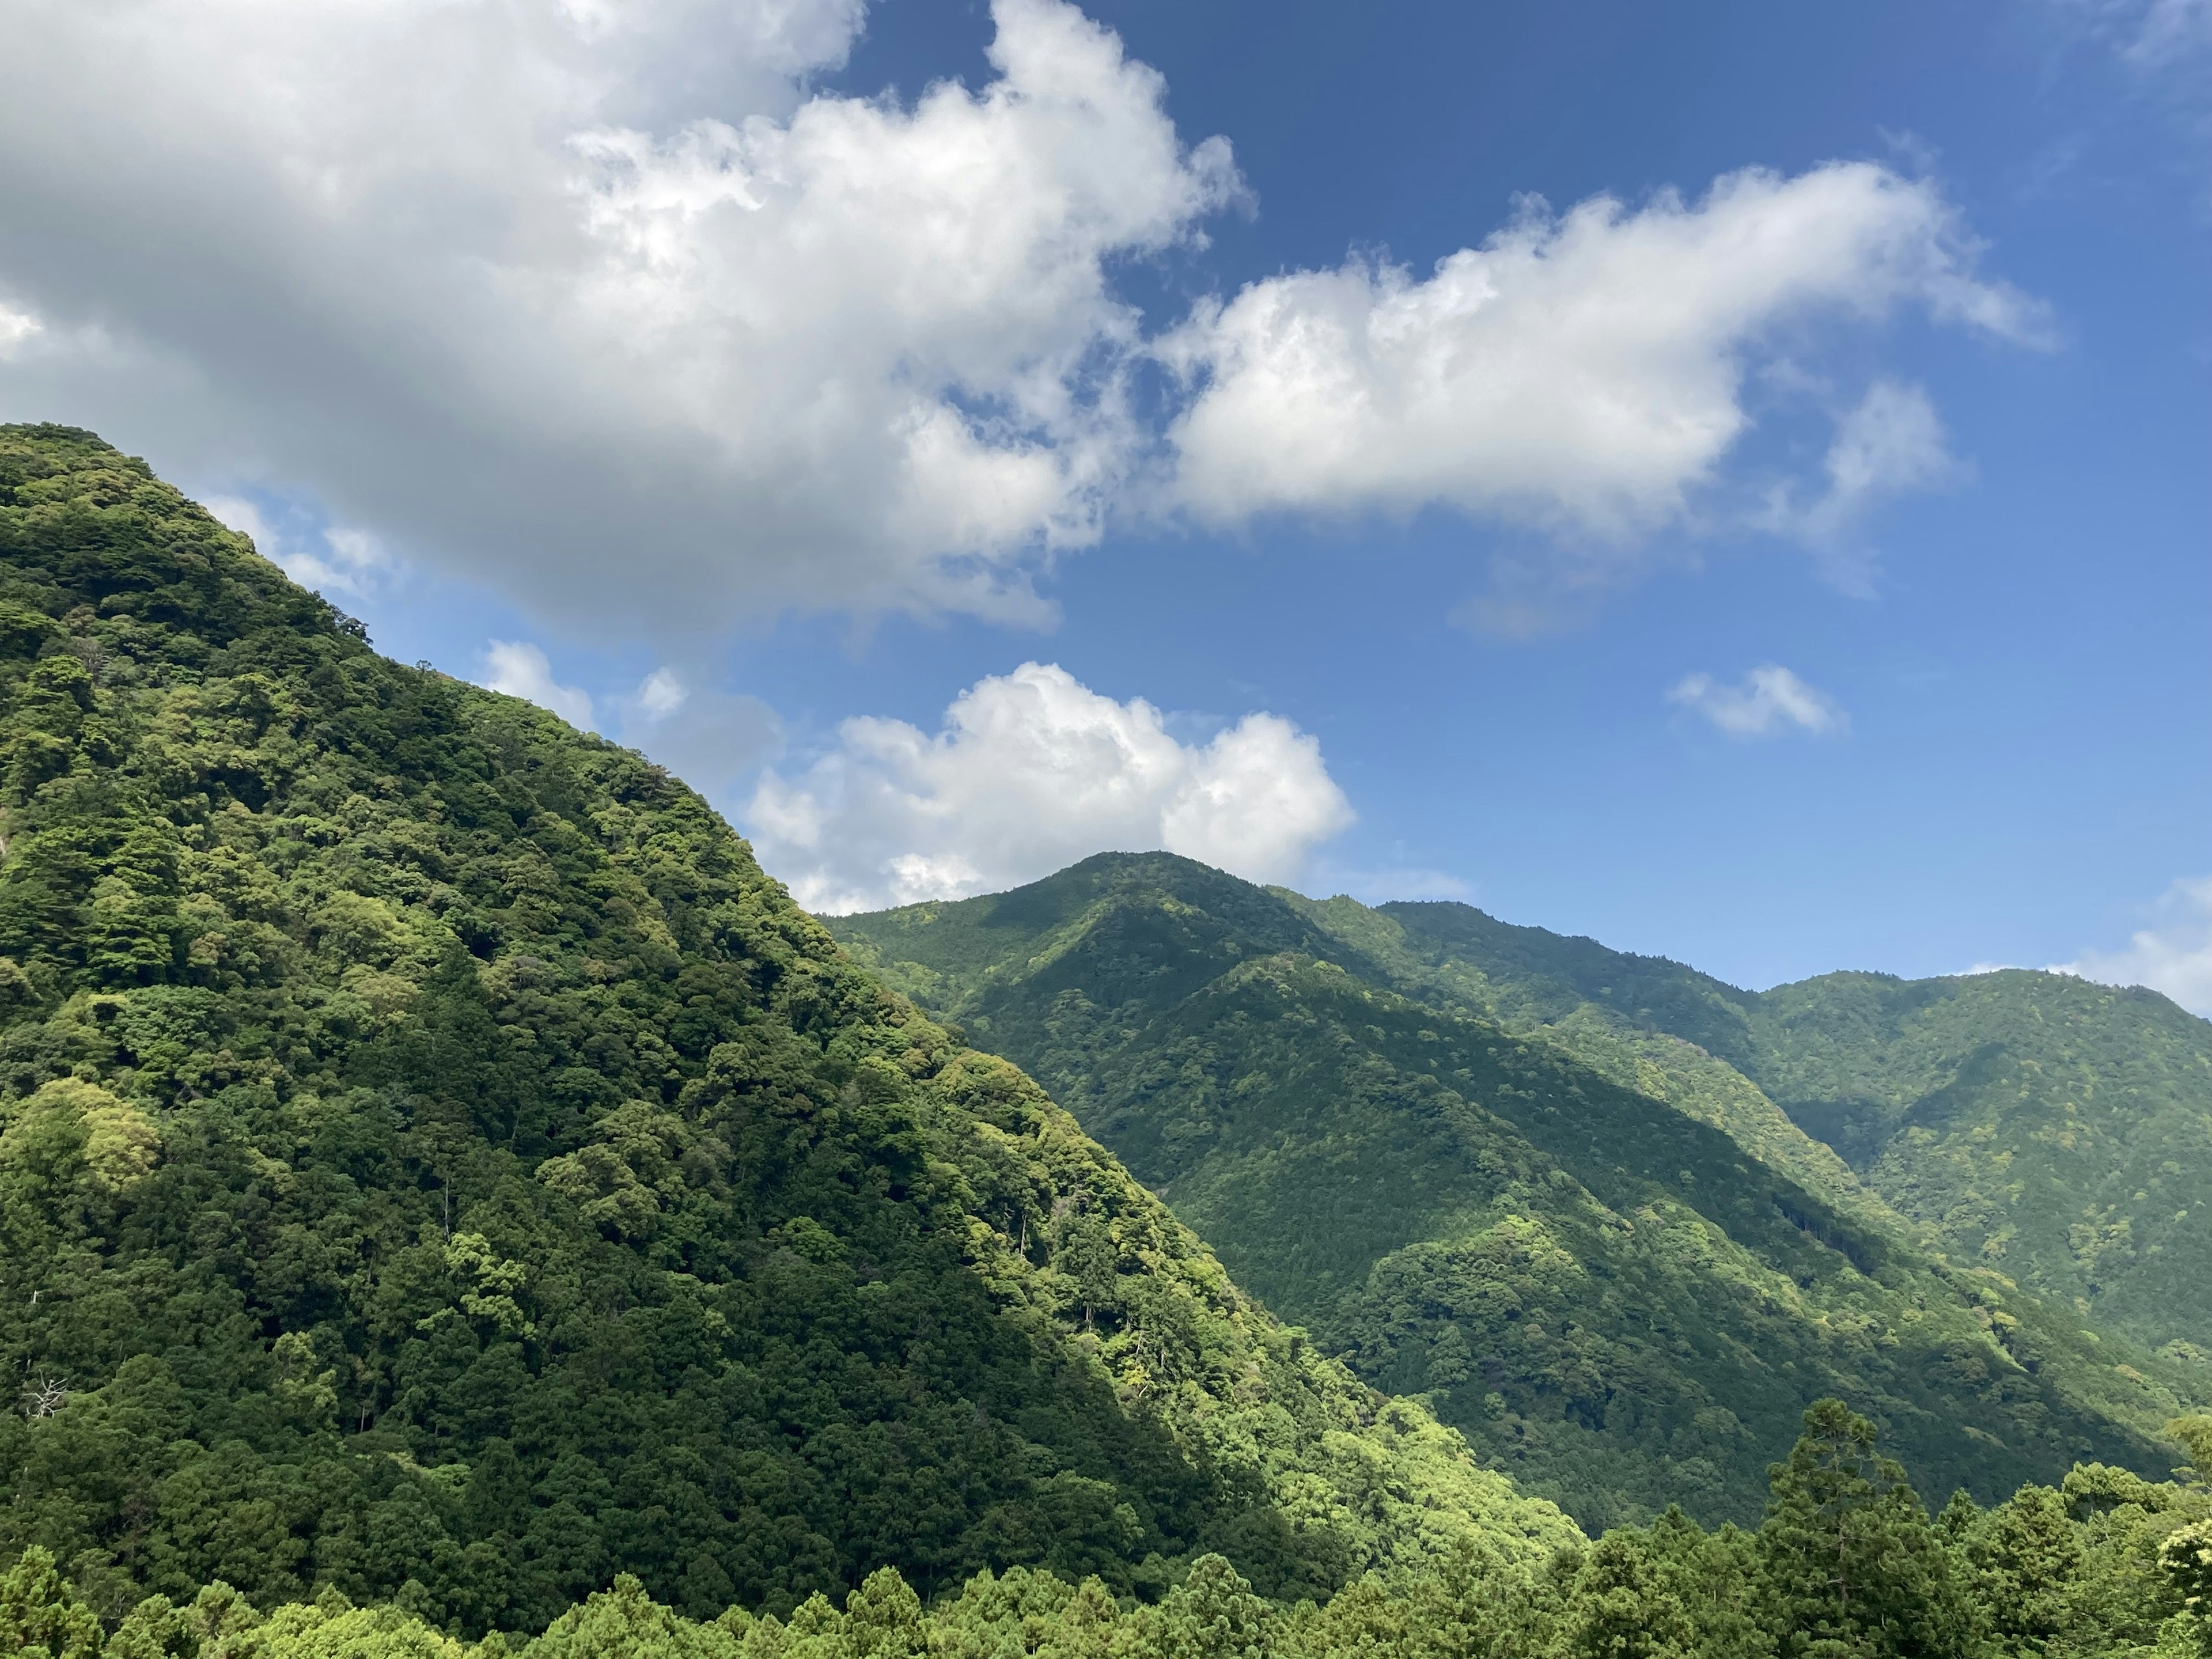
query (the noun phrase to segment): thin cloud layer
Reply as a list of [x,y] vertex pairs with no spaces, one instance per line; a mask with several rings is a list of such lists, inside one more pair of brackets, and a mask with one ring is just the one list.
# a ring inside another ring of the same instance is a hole
[[1790,669],[1773,663],[1752,669],[1737,685],[1724,684],[1704,672],[1687,675],[1667,692],[1667,702],[1697,712],[1725,734],[1740,738],[1763,738],[1795,731],[1824,736],[1848,729],[1848,716],[1833,697],[1806,683]]
[[289,535],[272,525],[258,504],[243,497],[209,495],[201,504],[222,523],[249,538],[258,551],[283,569],[295,580],[326,595],[337,593],[354,598],[365,597],[392,568],[392,562],[376,537],[363,530],[327,526],[310,538]]
[[1260,881],[1286,881],[1300,872],[1314,848],[1352,823],[1352,811],[1325,768],[1316,740],[1274,714],[1253,713],[1202,744],[1178,742],[1155,708],[1140,698],[1121,702],[1088,690],[1059,666],[1033,663],[975,684],[948,708],[942,729],[933,736],[904,721],[866,717],[843,722],[834,747],[795,779],[764,773],[746,816],[757,854],[809,909],[832,914],[996,890],[1041,877],[1097,851],[1167,849]]
[[1875,556],[1855,539],[1857,532],[1877,506],[1903,494],[1942,488],[1965,477],[1968,470],[1952,453],[1941,421],[1924,388],[1886,380],[1875,382],[1860,401],[1840,418],[1823,463],[1824,486],[1812,500],[1801,501],[1799,487],[1786,483],[1773,491],[1760,520],[1765,527],[1803,541],[1815,551],[1833,584],[1856,597],[1870,597],[1875,590]]
[[2212,1018],[2212,875],[2177,880],[2158,902],[2154,925],[2134,933],[2125,948],[2112,951],[2085,951],[2072,962],[2052,965],[2050,971],[2073,975],[2105,983],[2149,987],[2197,1015]]
[[[1224,139],[1186,145],[1165,114],[1164,80],[1060,0],[995,0],[988,78],[900,102],[811,93],[808,77],[842,62],[862,21],[860,0],[22,0],[0,71],[0,415],[94,424],[185,475],[311,495],[334,521],[371,527],[390,553],[489,581],[551,619],[605,636],[705,636],[800,610],[961,611],[1034,624],[1051,617],[1032,580],[1058,552],[1095,544],[1118,514],[1235,526],[1267,513],[1411,512],[1432,504],[1613,546],[1692,517],[1754,422],[1742,392],[1751,368],[1831,324],[1871,324],[1904,306],[2002,338],[2035,338],[2035,307],[1975,270],[1976,246],[1935,185],[1864,163],[1727,175],[1698,200],[1589,201],[1557,216],[1536,204],[1426,277],[1371,261],[1267,278],[1153,335],[1114,285],[1117,262],[1204,246],[1203,222],[1244,191]],[[1775,497],[1815,529],[1932,477],[1933,407],[1881,386],[1839,429],[1826,479]],[[1163,362],[1172,370],[1165,407],[1129,395],[1133,375]],[[342,587],[349,567],[314,552],[321,574]]]

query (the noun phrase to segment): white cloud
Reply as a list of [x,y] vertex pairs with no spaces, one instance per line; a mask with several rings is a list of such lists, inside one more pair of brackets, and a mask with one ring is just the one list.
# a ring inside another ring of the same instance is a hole
[[0,392],[8,408],[87,420],[203,475],[243,465],[321,493],[337,512],[595,624],[679,632],[776,606],[940,606],[1038,618],[1025,574],[1039,552],[1091,541],[1131,452],[1118,386],[1137,314],[1110,291],[1109,262],[1176,244],[1238,189],[1225,144],[1180,145],[1155,71],[1124,59],[1116,37],[1055,0],[998,0],[987,85],[936,84],[912,105],[804,94],[808,73],[841,60],[860,21],[860,0],[336,0],[307,7],[268,0],[23,0],[0,58],[0,274],[53,320],[106,317],[140,343],[135,369],[52,352]]
[[590,729],[593,722],[592,700],[584,690],[556,684],[547,654],[536,644],[494,640],[487,642],[480,683],[490,690],[522,698],[552,712],[578,728]]
[[[1430,503],[1621,543],[1686,514],[1753,422],[1739,388],[1771,341],[1824,316],[1871,320],[1905,303],[2000,336],[2032,337],[2033,307],[1973,273],[1975,248],[1934,185],[1864,163],[1723,177],[1703,199],[1530,210],[1426,278],[1363,261],[1258,282],[1158,339],[1113,285],[1117,262],[1202,242],[1201,222],[1242,191],[1224,142],[1184,145],[1164,112],[1164,82],[1060,0],[995,0],[988,77],[899,102],[814,93],[808,77],[842,62],[863,19],[857,0],[15,0],[0,63],[0,284],[46,331],[0,372],[0,414],[94,425],[178,473],[316,496],[341,523],[374,526],[392,554],[477,578],[602,635],[709,634],[788,608],[954,610],[1034,623],[1050,615],[1030,581],[1055,551],[1095,542],[1114,513],[1166,510],[1228,525],[1266,511],[1412,510]],[[1189,376],[1160,420],[1125,394],[1133,373],[1157,356]],[[361,579],[342,557],[303,549],[330,585]]]
[[1848,730],[1848,716],[1833,697],[1808,684],[1788,668],[1770,663],[1752,669],[1739,685],[1726,685],[1704,672],[1689,674],[1667,692],[1667,702],[1695,710],[1729,736],[1747,738],[1766,738],[1795,729],[1821,736]]
[[311,541],[279,530],[255,502],[241,496],[215,495],[203,497],[202,505],[220,522],[252,540],[257,551],[281,568],[295,581],[327,596],[334,591],[356,597],[367,596],[380,577],[390,573],[395,563],[376,537],[365,531],[341,526],[326,526]]
[[38,317],[0,301],[0,361],[14,355],[17,349],[33,337],[43,332],[43,325]]
[[1942,488],[1966,477],[1968,470],[1950,452],[1942,422],[1923,388],[1885,380],[1875,382],[1857,404],[1840,417],[1823,463],[1825,487],[1814,500],[1800,505],[1794,483],[1777,487],[1757,520],[1766,528],[1802,539],[1815,550],[1833,583],[1857,597],[1873,596],[1875,556],[1850,538],[1871,511],[1883,501],[1905,494]]
[[2160,992],[2192,1012],[2212,1018],[2212,876],[2176,880],[2157,903],[2155,925],[2133,933],[2126,947],[2113,951],[2084,951],[2072,962],[2052,965],[2050,970],[2112,984],[2145,986]]
[[[1622,540],[1681,518],[1752,422],[1741,396],[1749,361],[1790,330],[1826,314],[1875,319],[1911,301],[1945,320],[2023,342],[2039,337],[2037,307],[2008,289],[1974,277],[1974,247],[1935,186],[1868,163],[1832,163],[1792,179],[1755,169],[1723,177],[1696,204],[1667,194],[1640,210],[1598,197],[1557,216],[1537,204],[1480,246],[1444,258],[1425,281],[1395,264],[1361,263],[1267,278],[1194,319],[1163,350],[1203,388],[1173,428],[1180,499],[1200,518],[1219,524],[1275,508],[1409,512],[1433,502],[1599,539]],[[1867,447],[1846,423],[1830,466],[1849,468]]]
[[1090,690],[1058,666],[1028,662],[1008,675],[984,678],[955,700],[934,737],[902,720],[869,718],[844,721],[834,748],[794,780],[765,773],[749,807],[748,823],[762,860],[810,908],[835,913],[999,890],[1041,877],[1097,851],[1168,849],[1260,881],[1286,881],[1300,871],[1313,849],[1352,822],[1351,807],[1327,771],[1316,740],[1274,714],[1253,713],[1201,744],[1178,742],[1155,707],[1139,698],[1123,703]]

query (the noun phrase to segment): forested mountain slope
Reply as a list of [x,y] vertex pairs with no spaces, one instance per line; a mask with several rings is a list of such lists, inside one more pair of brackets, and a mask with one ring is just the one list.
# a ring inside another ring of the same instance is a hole
[[1380,913],[1400,925],[1433,972],[1482,988],[1499,1008],[1568,1018],[1578,1006],[1702,1045],[1759,1085],[1800,1127],[1836,1149],[1890,1205],[1927,1229],[1956,1260],[1982,1263],[2146,1345],[2212,1366],[2212,1025],[2156,994],[2021,969],[1916,981],[1865,973],[1835,973],[1755,994],[1739,991],[1668,961],[1613,953],[1594,943],[1501,924],[1463,904],[1389,904]]
[[927,1595],[988,1567],[1030,1564],[1150,1594],[1200,1550],[1220,1550],[1270,1596],[1322,1595],[1358,1571],[1438,1555],[1477,1535],[1510,1556],[1574,1539],[1571,1522],[1478,1467],[1420,1405],[1380,1399],[1240,1293],[1207,1249],[1022,1074],[955,1040],[845,957],[701,800],[653,766],[525,704],[379,658],[353,626],[146,471],[82,432],[0,427],[0,1349],[11,1397],[0,1421],[0,1557],[42,1544],[111,1620],[149,1588],[185,1598],[218,1578],[264,1602],[332,1587],[464,1631],[535,1629],[621,1571],[700,1618],[737,1602],[780,1612],[890,1565]]
[[[1768,1463],[1787,1449],[1806,1404],[1833,1393],[1880,1415],[1918,1486],[1995,1494],[2088,1456],[2162,1474],[2173,1455],[2152,1438],[2189,1389],[2188,1370],[2113,1350],[1991,1271],[1947,1268],[1746,1079],[1686,1042],[1634,1028],[1583,1000],[1454,973],[1393,918],[1340,900],[1318,906],[1165,854],[1103,855],[1009,895],[833,920],[831,928],[894,982],[1029,1069],[1220,1252],[1234,1274],[1383,1389],[1422,1393],[1529,1489],[1555,1497],[1593,1528],[1682,1504],[1707,1519],[1755,1516]],[[1696,1010],[1701,987],[1662,981]]]

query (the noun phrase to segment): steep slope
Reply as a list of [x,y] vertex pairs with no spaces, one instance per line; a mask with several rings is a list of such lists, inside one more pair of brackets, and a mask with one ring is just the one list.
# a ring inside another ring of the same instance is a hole
[[332,1586],[470,1629],[535,1629],[619,1570],[702,1617],[737,1601],[781,1611],[891,1564],[925,1592],[1024,1562],[1149,1594],[1199,1550],[1224,1552],[1271,1595],[1322,1595],[1356,1571],[1441,1554],[1471,1535],[1534,1553],[1575,1536],[1557,1510],[1518,1498],[1418,1404],[1383,1401],[1246,1298],[1199,1241],[1018,1071],[959,1044],[843,956],[702,802],[653,766],[524,704],[378,658],[353,625],[133,462],[80,431],[4,427],[0,438],[0,1355],[21,1396],[0,1421],[0,1554],[44,1543],[106,1612],[220,1577],[264,1601]]
[[1395,923],[1342,900],[1318,907],[1166,855],[1103,856],[1012,894],[830,922],[864,960],[1029,1069],[1220,1251],[1233,1273],[1382,1388],[1428,1393],[1440,1413],[1530,1489],[1557,1498],[1589,1527],[1644,1516],[1678,1499],[1710,1519],[1755,1515],[1768,1462],[1787,1448],[1806,1403],[1832,1392],[1881,1414],[1918,1485],[1995,1494],[2086,1455],[2162,1472],[2171,1455],[2147,1437],[2179,1399],[2149,1376],[2118,1373],[2094,1340],[1995,1275],[1945,1270],[1749,1083],[1677,1041],[1623,1036],[1597,1014],[1564,1031],[1534,1017],[1576,1014],[1583,1000],[1516,1008],[1518,1029],[1478,1012],[1473,988],[1425,971]]
[[1837,1150],[1875,1191],[1959,1260],[1980,1262],[2141,1342],[2204,1365],[2212,1346],[2212,1025],[2155,994],[2020,969],[1914,982],[1866,973],[1832,974],[1759,994],[1743,993],[1671,963],[1611,952],[1592,942],[1504,926],[1462,904],[1385,905],[1382,911],[1419,939],[1435,971],[1483,983],[1499,1001],[1556,1018],[1577,1005],[1702,1045],[1756,1082],[1799,1126]]

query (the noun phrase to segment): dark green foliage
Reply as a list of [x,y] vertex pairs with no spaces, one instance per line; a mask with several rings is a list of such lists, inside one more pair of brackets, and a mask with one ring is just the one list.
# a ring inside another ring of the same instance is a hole
[[[1832,1401],[1808,1412],[1805,1433],[1775,1475],[1767,1517],[1757,1530],[1705,1533],[1677,1511],[1541,1559],[1503,1556],[1471,1534],[1437,1560],[1358,1578],[1323,1602],[1272,1603],[1219,1555],[1201,1556],[1155,1605],[1116,1601],[1097,1577],[1079,1583],[1027,1568],[983,1573],[927,1605],[894,1568],[881,1569],[837,1602],[817,1594],[784,1617],[732,1607],[708,1620],[659,1603],[630,1576],[564,1613],[526,1650],[535,1659],[1776,1659],[1796,1655],[2026,1659],[2183,1659],[2201,1650],[2212,1623],[2185,1604],[2184,1589],[2158,1580],[2159,1564],[2200,1537],[2212,1494],[2146,1482],[2113,1508],[2030,1488],[1990,1516],[1957,1498],[1933,1523],[1873,1443],[1869,1426]],[[157,1596],[131,1615],[106,1644],[104,1659],[149,1659],[167,1653],[276,1659],[494,1659],[512,1649],[497,1635],[471,1649],[396,1607],[356,1608],[334,1591],[264,1617],[220,1584],[179,1607]],[[2022,1536],[2006,1511],[2032,1512],[2034,1633],[2023,1635],[2013,1599],[2024,1582],[2014,1567],[1993,1567]],[[41,1606],[70,1606],[69,1588],[40,1563]],[[2108,1485],[2107,1472],[2078,1470],[2087,1487]]]
[[1759,1534],[1759,1553],[1770,1629],[1784,1659],[1845,1659],[1845,1656],[1965,1656],[1977,1646],[1976,1609],[1960,1582],[1955,1562],[1894,1462],[1876,1454],[1875,1425],[1830,1399],[1808,1411],[1805,1433],[1774,1474],[1768,1515]]
[[[1717,1042],[1746,1021],[1718,986],[1669,964],[1617,958],[1586,941],[1557,941],[1574,973],[1543,977],[1543,933],[1504,927],[1462,906],[1367,908],[1266,890],[1168,854],[1101,856],[1012,894],[832,921],[830,928],[886,976],[1027,1068],[1220,1252],[1234,1275],[1388,1391],[1425,1395],[1491,1459],[1595,1529],[1682,1505],[1707,1522],[1758,1515],[1768,1465],[1790,1445],[1808,1402],[1832,1393],[1880,1419],[1915,1480],[1992,1498],[2087,1457],[2158,1472],[2171,1460],[2156,1435],[2185,1398],[1994,1273],[1960,1271],[1931,1259],[1906,1224],[1724,1061],[1587,998],[1607,996],[1639,1016],[1652,1005]],[[1486,952],[1479,970],[1436,942]]]
[[1244,1298],[1204,1248],[1018,1072],[959,1045],[842,955],[702,801],[650,764],[523,704],[376,657],[360,631],[131,460],[62,428],[0,428],[0,1303],[9,1408],[0,1418],[0,1559],[44,1547],[109,1621],[153,1590],[171,1598],[116,1639],[182,1653],[252,1607],[331,1591],[454,1629],[539,1629],[620,1571],[669,1607],[707,1617],[737,1601],[783,1613],[890,1566],[933,1595],[986,1568],[1027,1565],[1156,1595],[1200,1552],[1219,1550],[1271,1596],[1323,1595],[1357,1572],[1436,1556],[1470,1533],[1538,1553],[1576,1534],[1557,1510],[1518,1498],[1417,1404],[1383,1401]]

